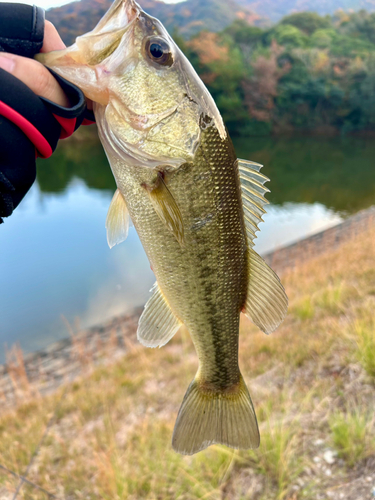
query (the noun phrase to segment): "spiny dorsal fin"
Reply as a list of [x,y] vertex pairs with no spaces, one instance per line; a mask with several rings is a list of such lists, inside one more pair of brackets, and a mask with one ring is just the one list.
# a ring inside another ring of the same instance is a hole
[[163,295],[157,283],[154,284],[152,296],[147,303],[141,316],[138,324],[137,337],[140,343],[147,347],[153,347],[151,348],[161,347],[171,340],[180,327],[181,325],[180,321],[177,319]]
[[288,298],[278,276],[253,249],[249,249],[249,282],[245,309],[245,313],[253,323],[255,323],[261,330],[267,334],[272,333],[280,324],[284,319],[287,313],[288,305]]
[[174,235],[182,247],[184,243],[184,228],[181,213],[177,204],[166,184],[161,173],[158,173],[157,179],[154,185],[150,187],[151,186],[144,185],[150,197],[151,202],[156,212],[161,220]]
[[128,210],[124,198],[118,188],[114,195],[110,205],[106,221],[107,236],[107,240],[110,248],[126,240],[128,234],[130,218]]
[[262,215],[265,213],[264,206],[269,203],[264,196],[269,190],[263,186],[269,179],[259,172],[263,165],[245,160],[238,160],[239,173],[240,177],[242,196],[246,229],[247,229],[249,247],[252,248],[254,245],[255,233],[259,230],[258,226],[260,222],[263,222]]

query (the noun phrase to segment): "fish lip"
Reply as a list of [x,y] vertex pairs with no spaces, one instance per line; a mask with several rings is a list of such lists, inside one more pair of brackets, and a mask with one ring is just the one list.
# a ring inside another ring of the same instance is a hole
[[[126,27],[131,24],[134,20],[138,18],[142,11],[142,9],[139,5],[135,0],[116,0],[112,5],[108,11],[95,27],[92,33],[100,33],[109,32],[113,30],[117,30]],[[127,22],[125,24],[123,13],[125,13]]]

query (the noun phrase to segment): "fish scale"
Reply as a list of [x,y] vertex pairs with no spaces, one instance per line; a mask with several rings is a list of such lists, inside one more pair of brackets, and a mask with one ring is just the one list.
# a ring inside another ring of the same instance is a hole
[[[130,214],[164,295],[178,318],[186,325],[193,339],[200,361],[202,384],[222,390],[238,382],[238,327],[240,311],[245,302],[247,285],[246,242],[245,229],[241,214],[240,190],[234,150],[229,140],[224,142],[220,138],[217,130],[213,127],[202,131],[202,142],[196,156],[196,161],[167,175],[166,183],[180,209],[185,228],[194,226],[194,220],[205,214],[215,214],[212,220],[203,227],[186,233],[184,248],[180,245],[156,215],[152,205],[142,185],[152,182],[153,172],[144,169],[140,171],[122,164],[117,166],[119,187],[124,194]],[[216,151],[215,160],[208,160],[211,150]]]

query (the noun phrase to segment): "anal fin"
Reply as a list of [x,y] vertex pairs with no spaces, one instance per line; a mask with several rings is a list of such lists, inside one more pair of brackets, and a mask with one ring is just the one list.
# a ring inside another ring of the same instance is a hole
[[141,316],[138,324],[137,337],[140,343],[147,347],[153,347],[151,348],[161,347],[170,341],[181,326],[181,322],[177,319],[163,295],[157,283],[156,283],[153,289],[153,294],[147,303]]
[[278,276],[254,250],[249,249],[249,281],[245,311],[244,311],[251,321],[257,325],[261,330],[267,334],[272,333],[280,324],[284,319],[287,313],[288,305],[288,298]]

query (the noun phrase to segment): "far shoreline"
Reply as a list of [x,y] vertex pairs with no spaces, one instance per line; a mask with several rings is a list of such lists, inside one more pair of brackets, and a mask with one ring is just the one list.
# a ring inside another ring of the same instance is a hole
[[[302,138],[318,138],[351,137],[363,139],[375,138],[375,130],[369,129],[346,131],[330,126],[322,126],[311,129],[281,128],[273,130],[266,134],[258,134],[254,135],[244,134],[240,134],[233,132],[229,132],[233,141],[240,140],[246,138],[250,139],[265,138],[277,139]],[[82,126],[66,141],[60,141],[59,146],[71,142],[94,141],[99,141],[96,124],[92,124],[89,126]]]

